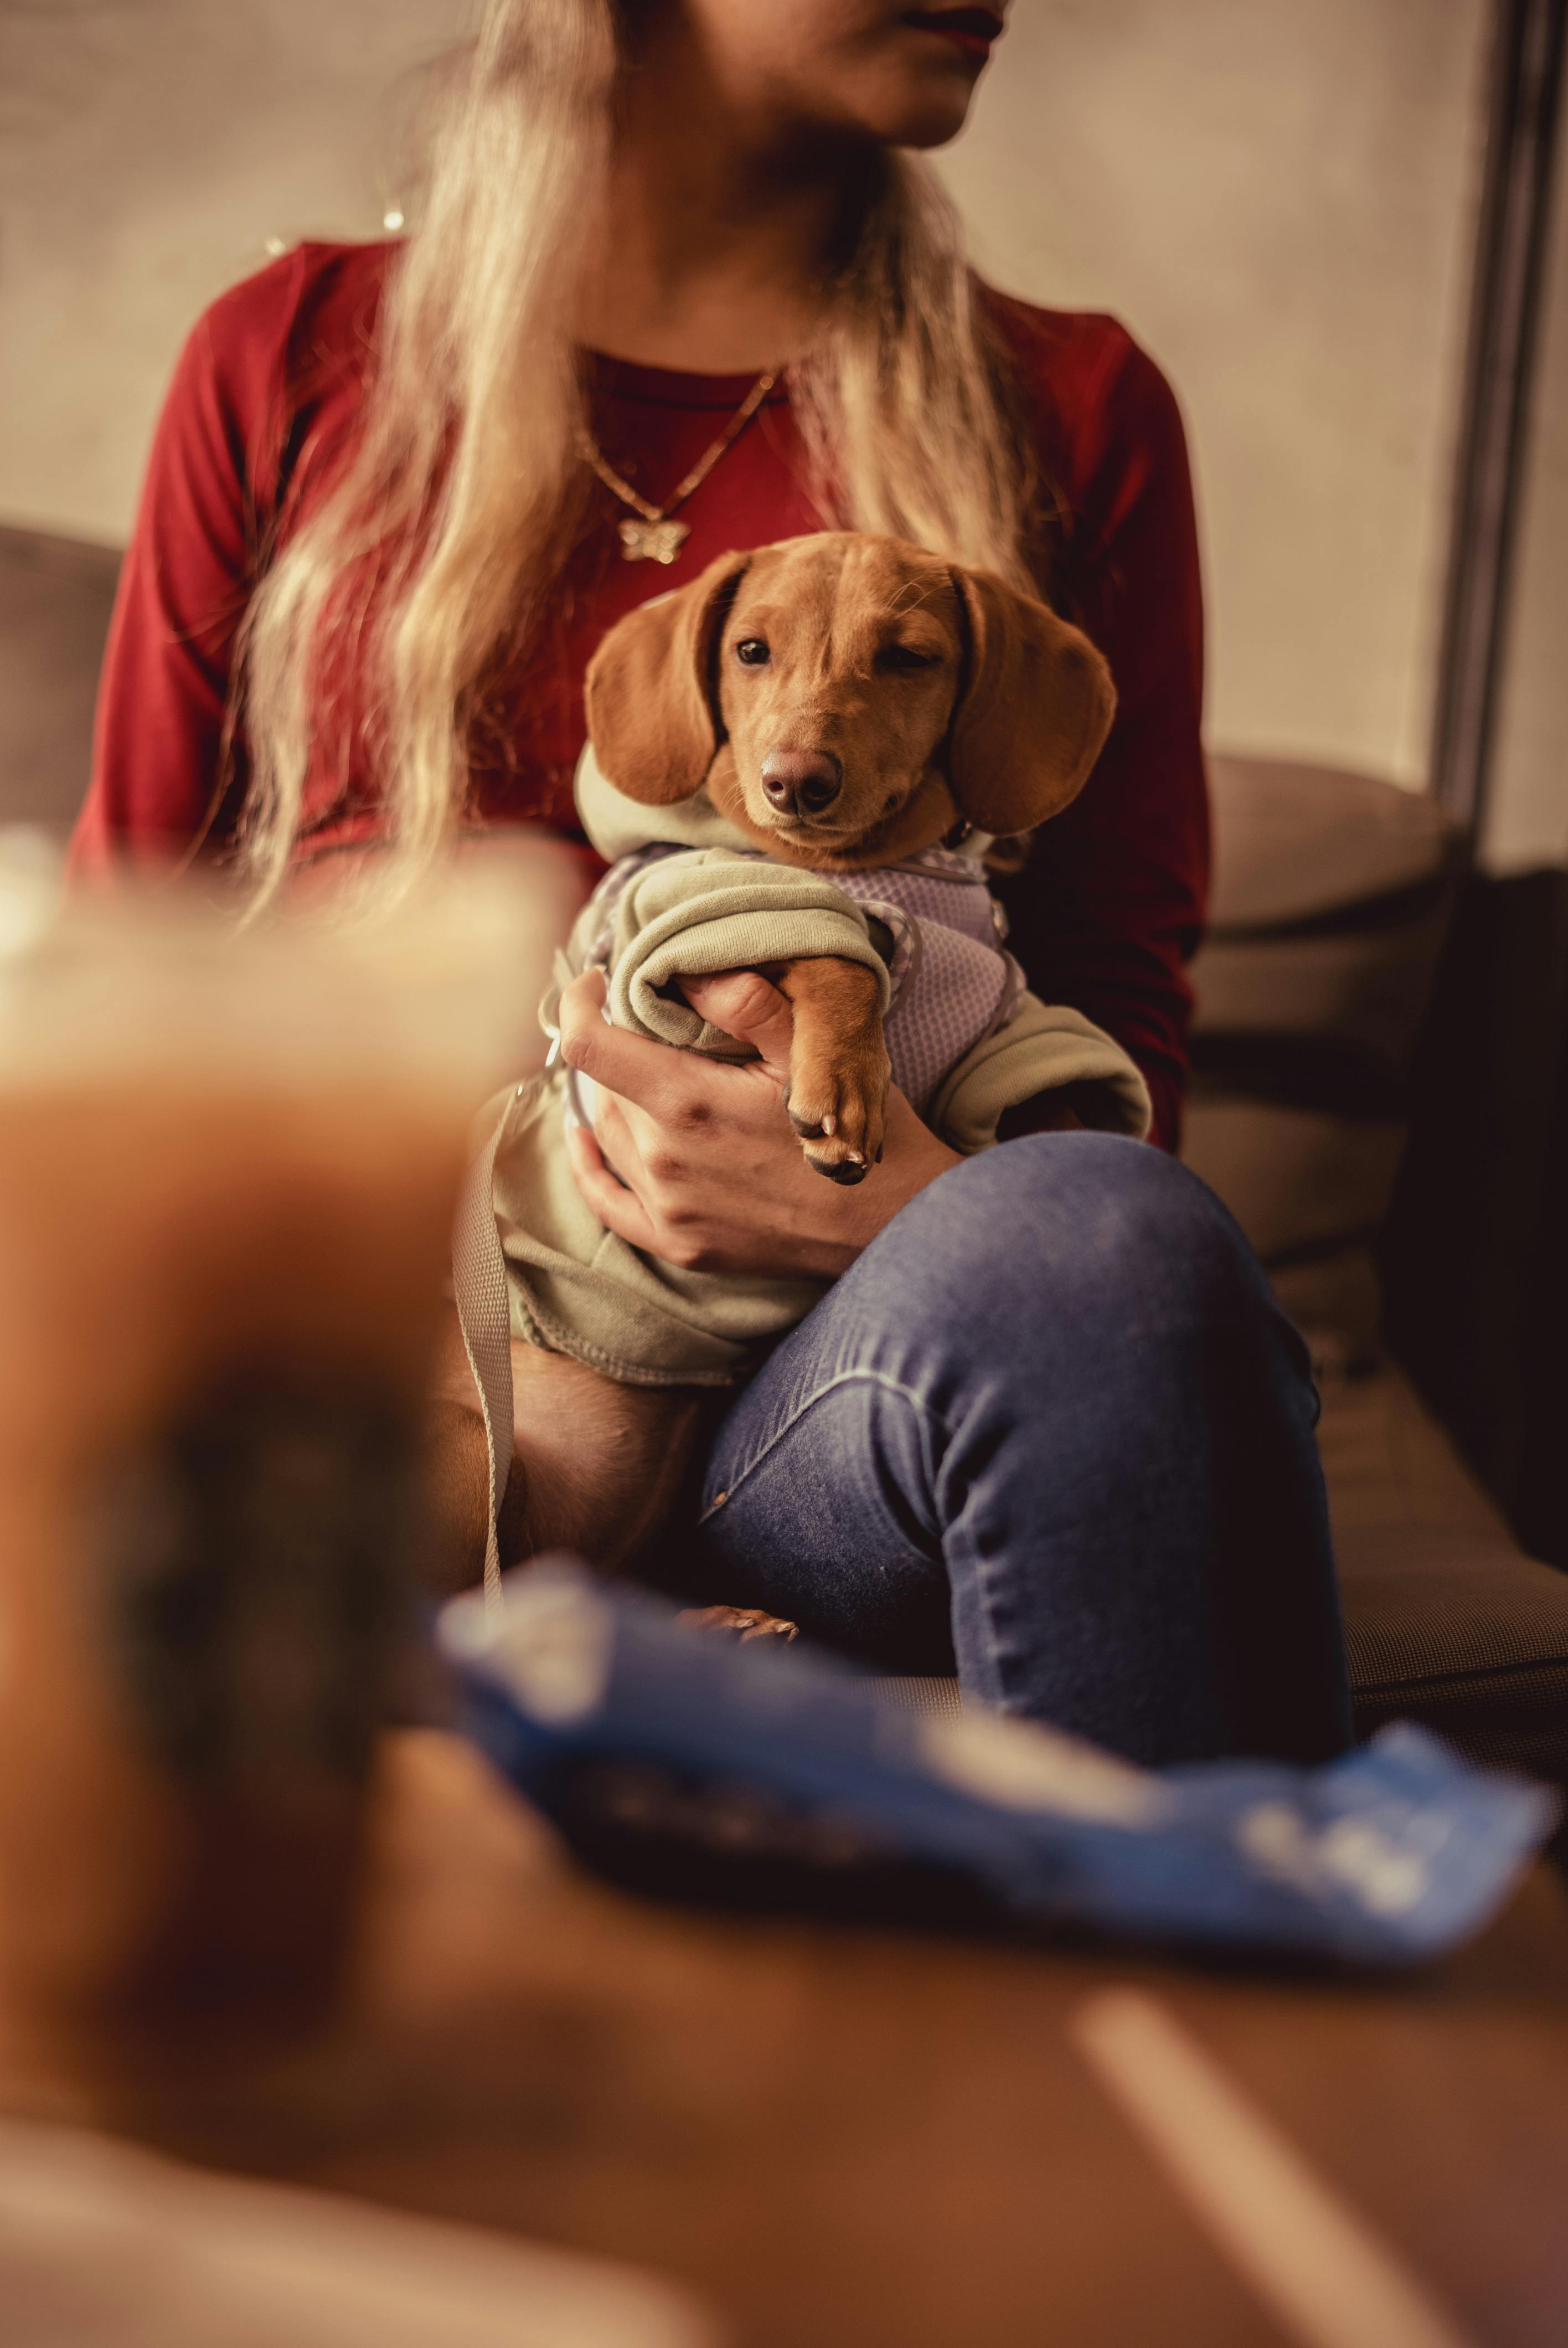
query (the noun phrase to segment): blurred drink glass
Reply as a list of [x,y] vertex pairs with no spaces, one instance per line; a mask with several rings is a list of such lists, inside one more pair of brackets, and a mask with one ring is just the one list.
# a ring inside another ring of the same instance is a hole
[[420,1436],[468,1119],[487,1090],[538,1060],[537,1004],[570,887],[559,857],[471,859],[393,917],[288,917],[242,931],[193,895],[118,892],[58,909],[52,877],[24,847],[0,845],[0,2065],[13,2075],[106,2077],[162,2035],[234,2052],[308,2023],[330,2006],[348,1943],[374,1748],[408,1648],[421,1524]]

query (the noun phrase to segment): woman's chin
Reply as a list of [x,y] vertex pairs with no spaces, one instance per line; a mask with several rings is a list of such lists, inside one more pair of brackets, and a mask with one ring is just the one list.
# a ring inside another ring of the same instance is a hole
[[963,53],[953,44],[899,28],[872,54],[855,59],[849,69],[839,74],[832,92],[817,85],[804,97],[828,99],[828,113],[838,126],[883,146],[923,149],[939,147],[955,138],[964,127],[985,62]]
[[907,129],[897,132],[886,142],[897,147],[923,151],[940,148],[952,140],[964,127],[968,112],[967,108],[940,118],[931,115],[923,116]]
[[863,126],[878,142],[888,146],[923,150],[940,147],[954,139],[964,128],[974,95],[976,78],[972,73],[950,71],[920,75],[918,85],[870,111],[876,116]]

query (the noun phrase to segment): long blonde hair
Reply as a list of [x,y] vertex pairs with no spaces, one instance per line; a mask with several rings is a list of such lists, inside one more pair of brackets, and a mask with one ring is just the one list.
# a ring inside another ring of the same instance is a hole
[[[364,664],[392,850],[410,875],[431,861],[459,824],[466,798],[470,734],[489,681],[529,640],[581,510],[584,398],[572,320],[608,170],[620,53],[618,0],[487,0],[477,36],[448,80],[433,124],[423,216],[390,278],[359,444],[330,494],[280,553],[256,592],[246,622],[242,693],[251,773],[240,847],[259,900],[279,889],[301,829],[307,769],[329,722],[327,685],[351,656]],[[825,521],[901,537],[1026,584],[1027,463],[951,206],[928,165],[893,152],[870,180],[825,300],[822,338],[789,378]]]

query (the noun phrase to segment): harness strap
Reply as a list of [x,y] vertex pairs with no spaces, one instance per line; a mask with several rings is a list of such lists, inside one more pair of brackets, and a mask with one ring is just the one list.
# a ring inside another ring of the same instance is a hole
[[513,1447],[514,1409],[508,1282],[494,1204],[494,1182],[497,1156],[518,1101],[528,1088],[521,1085],[511,1094],[491,1135],[472,1163],[459,1200],[453,1241],[454,1288],[462,1337],[479,1398],[487,1447],[488,1509],[484,1577],[487,1612],[497,1615],[502,1604],[498,1524],[509,1475]]

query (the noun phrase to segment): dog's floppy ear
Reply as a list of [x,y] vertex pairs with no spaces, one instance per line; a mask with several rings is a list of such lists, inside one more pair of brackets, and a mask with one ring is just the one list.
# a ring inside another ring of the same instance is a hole
[[669,805],[690,797],[702,786],[720,745],[712,674],[717,637],[747,564],[747,557],[732,553],[718,558],[688,585],[654,599],[626,616],[607,633],[588,667],[585,691],[589,733],[600,769],[620,793],[644,805]]
[[953,565],[951,573],[968,633],[967,662],[949,739],[949,783],[959,811],[978,829],[999,836],[1030,830],[1066,808],[1086,781],[1110,729],[1116,700],[1108,665],[1085,635],[994,573]]

